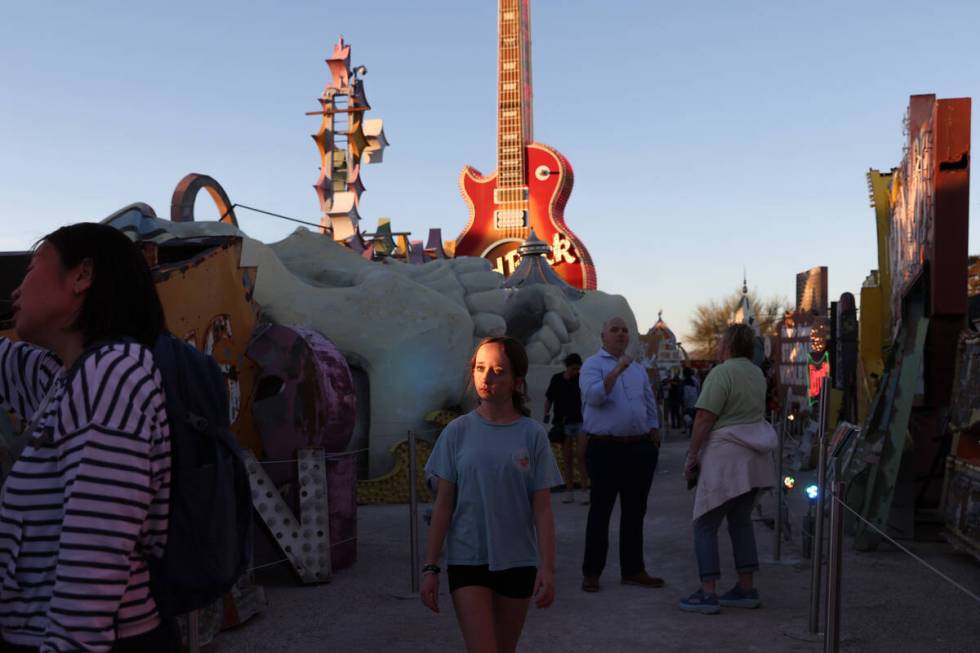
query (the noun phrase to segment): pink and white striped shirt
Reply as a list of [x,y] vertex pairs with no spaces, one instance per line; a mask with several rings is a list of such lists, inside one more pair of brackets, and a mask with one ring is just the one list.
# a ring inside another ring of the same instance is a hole
[[31,420],[50,388],[52,396],[0,493],[0,627],[4,640],[48,652],[83,651],[108,652],[116,639],[133,637],[156,628],[161,622],[150,591],[147,559],[162,556],[168,526],[170,482],[170,435],[160,374],[149,350],[138,344],[107,344],[88,356],[69,377],[55,356],[45,350],[0,338],[0,405],[25,421]]

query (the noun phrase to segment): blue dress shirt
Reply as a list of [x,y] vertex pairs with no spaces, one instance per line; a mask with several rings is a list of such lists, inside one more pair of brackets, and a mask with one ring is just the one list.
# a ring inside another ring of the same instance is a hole
[[617,379],[611,391],[607,394],[604,387],[604,380],[618,364],[618,359],[603,349],[588,358],[581,368],[579,380],[583,405],[583,432],[596,435],[631,436],[642,435],[659,426],[658,412],[646,370],[634,361]]

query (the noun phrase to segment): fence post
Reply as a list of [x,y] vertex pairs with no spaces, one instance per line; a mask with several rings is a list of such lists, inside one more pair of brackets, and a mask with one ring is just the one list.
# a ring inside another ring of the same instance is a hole
[[825,653],[838,653],[840,640],[840,597],[842,566],[843,532],[843,512],[841,502],[844,496],[844,483],[841,477],[841,470],[839,458],[835,456],[832,462],[834,480],[831,501],[828,574],[826,604],[826,618],[824,646]]
[[409,507],[410,529],[410,553],[411,575],[411,592],[417,594],[420,589],[420,578],[418,524],[417,469],[416,436],[414,430],[408,430],[409,463]]
[[822,573],[823,545],[824,499],[826,487],[826,425],[827,411],[829,404],[829,377],[823,377],[821,384],[818,421],[818,461],[817,478],[818,494],[816,502],[816,513],[813,540],[813,550],[811,574],[811,590],[809,624],[809,632],[813,634],[818,632],[819,624],[820,602]]

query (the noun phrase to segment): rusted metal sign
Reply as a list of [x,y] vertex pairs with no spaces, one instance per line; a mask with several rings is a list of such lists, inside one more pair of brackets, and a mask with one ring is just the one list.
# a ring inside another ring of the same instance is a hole
[[[267,461],[292,460],[299,449],[318,448],[328,453],[324,475],[328,488],[332,568],[348,567],[356,558],[356,469],[354,453],[344,453],[351,441],[356,413],[353,379],[344,356],[328,338],[310,328],[293,325],[266,324],[258,328],[248,348],[247,355],[261,367],[261,375],[258,380],[252,412]],[[290,504],[302,507],[303,496],[295,497],[296,469],[292,464],[268,465],[267,474],[276,486],[285,490]]]
[[902,301],[928,261],[930,269],[928,315],[964,315],[966,302],[966,274],[968,237],[970,125],[971,99],[963,98],[937,100],[932,94],[911,96],[906,121],[908,137],[905,155],[891,182],[891,223],[889,247],[892,282],[891,294],[893,333],[902,314]]
[[[255,426],[251,409],[253,390],[258,374],[258,366],[246,356],[246,349],[256,324],[256,307],[252,299],[256,273],[255,268],[239,267],[242,244],[240,237],[220,237],[196,244],[143,243],[160,262],[153,270],[158,293],[165,309],[168,329],[174,334],[214,357],[223,371],[228,385],[231,427],[241,445],[261,453],[262,447]],[[170,256],[182,256],[195,247],[199,253],[170,262]]]
[[304,584],[329,582],[331,575],[329,518],[327,508],[326,459],[323,449],[301,449],[297,451],[297,474],[300,498],[298,518],[292,511],[269,476],[251,452],[244,452],[252,490],[253,503],[263,522]]
[[[864,433],[864,438],[858,443],[850,474],[867,473],[862,485],[865,489],[861,501],[860,511],[863,517],[881,531],[887,531],[894,497],[899,480],[899,469],[904,451],[913,401],[922,365],[925,342],[929,326],[928,318],[920,318],[909,330],[900,332],[901,338],[894,362],[883,382]],[[871,550],[876,548],[881,538],[877,532],[858,523],[854,543],[857,550]]]

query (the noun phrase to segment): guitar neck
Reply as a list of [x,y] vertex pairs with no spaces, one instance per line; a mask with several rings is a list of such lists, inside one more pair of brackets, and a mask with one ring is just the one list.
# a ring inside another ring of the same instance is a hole
[[532,111],[529,0],[499,0],[498,106],[498,137],[497,168],[499,189],[519,189],[525,187],[525,148],[532,138]]

